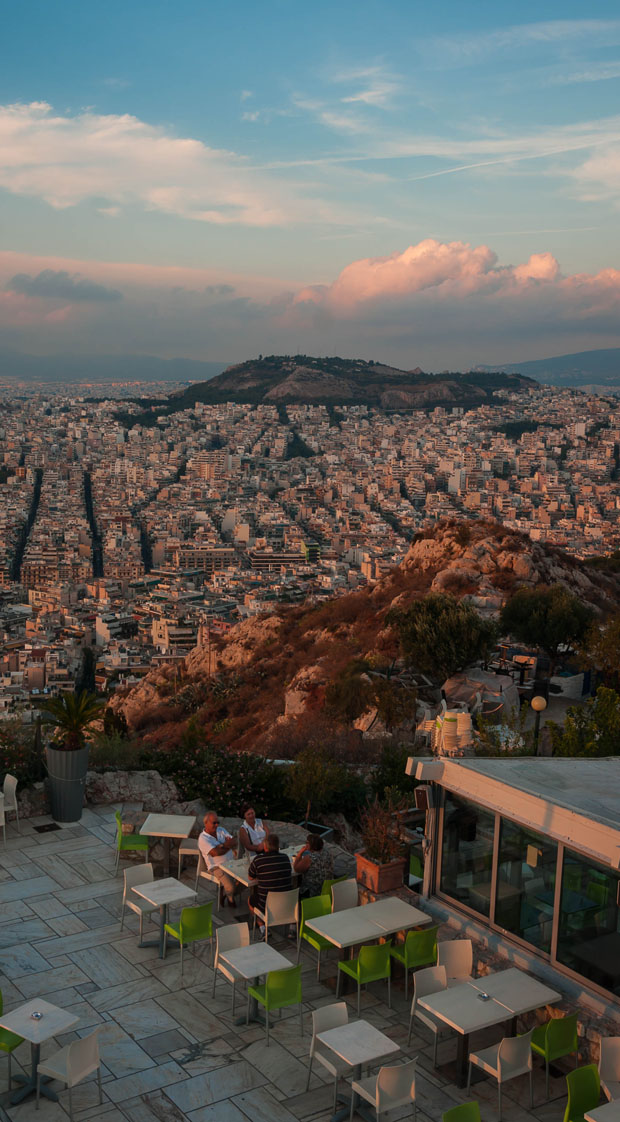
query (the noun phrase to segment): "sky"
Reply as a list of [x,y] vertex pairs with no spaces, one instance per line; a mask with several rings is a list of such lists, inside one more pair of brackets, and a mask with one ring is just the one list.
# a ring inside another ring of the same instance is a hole
[[316,0],[311,6],[290,0],[239,1],[234,5],[165,0],[119,2],[24,0],[4,10],[0,102],[0,357],[18,351],[40,355],[148,354],[237,363],[260,353],[340,354],[432,370],[459,369],[620,345],[620,10],[617,3],[506,3],[399,0]]

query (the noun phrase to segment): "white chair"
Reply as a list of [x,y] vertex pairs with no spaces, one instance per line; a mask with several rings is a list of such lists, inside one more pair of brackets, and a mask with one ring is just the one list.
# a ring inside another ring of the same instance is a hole
[[221,885],[219,879],[211,872],[207,868],[206,864],[202,855],[199,850],[197,869],[195,883],[195,891],[197,891],[200,878],[216,884],[216,911],[219,912],[221,899]]
[[17,779],[8,773],[5,776],[3,785],[4,805],[4,809],[5,813],[10,810],[15,812],[18,832],[20,832],[18,807],[16,795],[17,785]]
[[250,934],[248,922],[236,924],[230,924],[220,927],[216,931],[216,946],[213,970],[213,980],[212,997],[214,997],[218,970],[232,985],[232,1016],[234,1016],[235,1008],[235,985],[240,978],[229,965],[220,962],[220,954],[225,951],[250,945]]
[[467,1094],[469,1094],[472,1070],[472,1066],[476,1066],[497,1080],[498,1088],[498,1120],[501,1122],[502,1114],[502,1102],[501,1091],[503,1083],[524,1074],[529,1074],[530,1092],[530,1108],[533,1108],[532,1055],[531,1046],[532,1031],[516,1037],[503,1038],[499,1043],[475,1053],[470,1053],[468,1071]]
[[601,1086],[609,1101],[620,1099],[620,1037],[601,1037],[600,1046],[599,1071]]
[[310,1046],[309,1062],[306,1091],[309,1090],[312,1066],[315,1059],[334,1077],[333,1115],[337,1110],[337,1095],[339,1078],[348,1076],[352,1070],[350,1065],[335,1055],[331,1050],[324,1048],[317,1039],[318,1034],[340,1026],[348,1024],[348,1008],[346,1002],[342,1001],[322,1007],[312,1012],[312,1038]]
[[447,988],[447,979],[445,967],[435,966],[416,971],[413,976],[414,984],[414,993],[410,1013],[408,1044],[410,1044],[414,1017],[433,1033],[434,1041],[433,1066],[436,1067],[438,1041],[441,1036],[446,1037],[451,1033],[446,1028],[445,1024],[428,1011],[418,1008],[419,999],[441,992]]
[[0,796],[0,825],[2,826],[3,834],[4,845],[6,848],[6,825],[5,821],[4,798]]
[[198,847],[198,839],[189,837],[180,842],[178,850],[178,872],[177,879],[181,879],[182,866],[184,857],[199,858],[200,854]]
[[141,946],[143,938],[143,924],[145,916],[149,916],[158,909],[136,894],[132,892],[133,887],[154,882],[153,865],[150,863],[130,867],[124,870],[124,884],[122,902],[120,931],[123,930],[125,914],[125,909],[128,908],[140,917],[139,936]]
[[383,1113],[412,1103],[414,1122],[416,1118],[416,1089],[415,1085],[417,1057],[403,1064],[381,1067],[378,1074],[362,1080],[352,1082],[352,1089],[350,1119],[352,1119],[355,1111],[355,1098],[356,1094],[363,1098],[375,1108],[377,1122],[379,1122]]
[[101,1076],[97,1028],[87,1036],[76,1040],[55,1053],[37,1066],[36,1108],[39,1108],[41,1075],[64,1082],[69,1091],[69,1118],[73,1122],[72,1088],[93,1072],[97,1071],[100,1106],[102,1102]]
[[437,949],[437,965],[445,967],[449,986],[471,980],[473,976],[473,947],[471,939],[456,939],[439,942]]
[[264,913],[257,908],[254,909],[254,931],[256,927],[257,919],[261,920],[265,927],[265,942],[268,942],[269,931],[270,927],[293,924],[297,927],[297,932],[299,925],[299,888],[278,892],[271,891],[267,893]]
[[348,880],[338,882],[332,885],[332,912],[336,912],[349,909],[358,906],[358,885],[356,879],[346,879]]

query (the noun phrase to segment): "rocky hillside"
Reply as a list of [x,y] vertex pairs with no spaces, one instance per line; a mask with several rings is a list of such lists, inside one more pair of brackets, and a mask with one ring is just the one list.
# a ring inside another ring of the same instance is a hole
[[327,690],[355,660],[365,659],[380,669],[398,656],[398,638],[385,619],[392,607],[402,607],[432,591],[448,592],[459,598],[465,597],[483,613],[496,614],[506,596],[520,586],[551,585],[560,581],[600,611],[608,612],[620,605],[620,576],[590,569],[558,550],[550,550],[496,524],[444,522],[416,539],[402,564],[373,586],[314,607],[297,607],[241,622],[220,642],[196,648],[187,656],[181,675],[168,668],[153,669],[137,687],[113,699],[113,708],[122,709],[132,730],[139,731],[147,743],[177,744],[189,719],[197,721],[213,741],[242,748],[277,752],[292,723],[304,717],[320,721]]

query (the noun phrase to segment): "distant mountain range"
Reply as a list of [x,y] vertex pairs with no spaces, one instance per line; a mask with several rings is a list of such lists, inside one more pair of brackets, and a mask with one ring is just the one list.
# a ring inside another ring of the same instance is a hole
[[135,381],[140,382],[160,381],[179,382],[191,382],[206,380],[220,373],[227,365],[223,362],[201,361],[183,358],[163,359],[155,356],[134,354],[122,355],[61,355],[37,356],[0,347],[0,378],[22,381],[87,383]]
[[[620,348],[608,348],[581,352],[541,359],[514,363],[502,364],[499,368],[507,373],[519,373],[540,382],[559,386],[576,388],[587,386],[614,389],[620,389]],[[489,372],[498,368],[481,365],[476,370]]]

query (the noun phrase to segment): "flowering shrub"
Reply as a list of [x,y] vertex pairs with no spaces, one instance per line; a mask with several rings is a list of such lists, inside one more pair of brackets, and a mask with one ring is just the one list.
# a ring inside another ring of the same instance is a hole
[[220,814],[238,813],[243,802],[251,802],[259,816],[281,812],[283,808],[283,782],[279,768],[259,757],[246,753],[234,753],[228,749],[195,744],[142,755],[142,765],[154,768],[174,781],[182,798],[188,800],[199,799]]
[[37,782],[41,782],[45,777],[44,757],[41,747],[36,741],[34,729],[25,729],[21,721],[4,722],[0,728],[0,774],[9,773],[17,779],[19,787],[30,786]]

